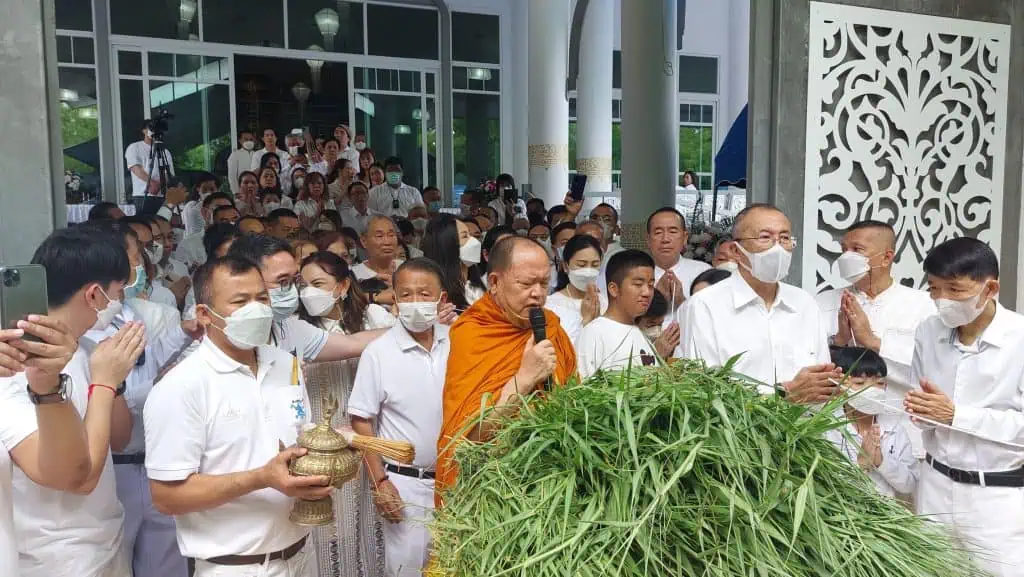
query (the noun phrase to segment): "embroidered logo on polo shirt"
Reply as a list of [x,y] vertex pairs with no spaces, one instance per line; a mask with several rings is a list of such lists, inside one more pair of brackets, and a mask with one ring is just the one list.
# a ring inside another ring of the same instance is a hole
[[290,406],[294,413],[296,421],[304,421],[306,418],[306,412],[303,401],[301,399],[293,400]]
[[654,366],[656,363],[656,357],[646,351],[641,349],[640,354],[641,361],[643,366]]

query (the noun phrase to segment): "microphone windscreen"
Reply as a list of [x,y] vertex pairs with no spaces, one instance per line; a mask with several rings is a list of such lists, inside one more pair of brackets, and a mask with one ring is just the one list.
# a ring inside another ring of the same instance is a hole
[[533,331],[534,339],[535,343],[538,343],[546,339],[546,320],[544,314],[543,309],[539,307],[530,308],[529,316],[531,327]]

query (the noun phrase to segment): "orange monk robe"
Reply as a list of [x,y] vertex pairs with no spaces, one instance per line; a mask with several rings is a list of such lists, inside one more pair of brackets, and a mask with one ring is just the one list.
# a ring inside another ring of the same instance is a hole
[[[449,334],[451,348],[443,394],[443,420],[438,446],[435,501],[440,506],[440,493],[454,484],[458,472],[452,459],[455,444],[450,444],[453,437],[464,436],[471,418],[479,416],[483,397],[490,393],[485,406],[492,406],[498,401],[503,387],[519,370],[525,348],[532,335],[531,328],[522,329],[511,324],[490,294],[486,294],[464,313],[452,327]],[[563,385],[576,370],[576,355],[571,341],[554,313],[545,308],[546,336],[555,346],[557,362],[552,381]]]

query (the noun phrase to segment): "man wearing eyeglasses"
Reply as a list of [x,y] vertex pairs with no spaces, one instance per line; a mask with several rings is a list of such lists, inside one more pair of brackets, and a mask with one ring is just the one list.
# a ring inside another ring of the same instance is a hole
[[768,204],[754,204],[741,211],[735,219],[733,232],[734,242],[727,249],[739,268],[730,278],[701,291],[690,300],[684,319],[684,339],[676,353],[691,359],[702,359],[712,366],[720,366],[736,355],[741,355],[735,366],[735,371],[763,383],[757,388],[764,394],[779,394],[796,403],[817,404],[827,401],[838,390],[833,381],[841,378],[841,372],[831,363],[826,333],[826,324],[813,297],[797,287],[780,282],[788,273],[796,238],[792,235],[790,220],[778,209]]

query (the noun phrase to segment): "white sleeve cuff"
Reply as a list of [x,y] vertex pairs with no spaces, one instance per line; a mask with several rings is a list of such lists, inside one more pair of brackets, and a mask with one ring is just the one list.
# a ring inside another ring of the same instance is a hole
[[148,478],[152,480],[167,482],[183,481],[193,474],[198,473],[198,467],[178,469],[158,469],[148,466],[146,468]]

